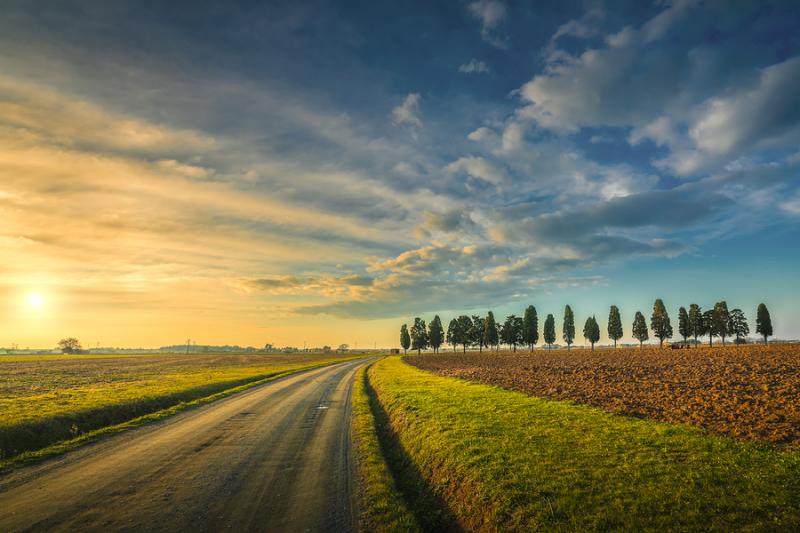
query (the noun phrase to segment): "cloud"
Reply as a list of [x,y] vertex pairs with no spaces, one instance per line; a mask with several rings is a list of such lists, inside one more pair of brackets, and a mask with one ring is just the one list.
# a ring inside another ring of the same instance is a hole
[[327,275],[307,275],[303,276],[287,275],[281,275],[263,278],[234,280],[233,285],[247,291],[257,291],[283,295],[296,295],[309,293],[320,294],[329,297],[340,297],[345,296],[356,298],[374,283],[374,279],[368,276],[352,274],[343,276]]
[[775,140],[784,140],[796,145],[800,134],[800,55],[762,70],[757,85],[751,89],[742,89],[730,95],[714,98],[704,104],[704,110],[689,128],[689,135],[697,149],[710,154],[728,154],[743,146],[769,142]]
[[469,74],[476,74],[489,73],[490,71],[488,65],[484,62],[473,58],[469,63],[463,64],[459,66],[458,71],[462,73]]
[[463,172],[473,178],[479,179],[487,183],[497,186],[501,185],[506,179],[506,173],[501,167],[481,157],[472,156],[462,157],[446,166],[445,171],[449,173],[459,173]]
[[447,233],[465,229],[471,230],[476,226],[466,209],[453,209],[443,212],[428,212],[423,215],[424,222],[424,226],[427,230],[443,232]]
[[418,115],[419,109],[419,104],[421,97],[419,93],[409,93],[400,105],[396,106],[392,111],[393,122],[398,125],[402,125],[410,127],[412,135],[416,135],[416,131],[423,127],[422,122]]
[[214,138],[202,132],[156,124],[123,114],[110,112],[86,101],[66,96],[30,83],[0,75],[0,124],[23,130],[29,135],[54,143],[77,148],[83,147],[129,154],[142,154],[185,153],[211,149],[215,144]]
[[468,4],[468,10],[470,14],[481,22],[481,35],[482,39],[493,46],[503,49],[508,47],[508,39],[504,36],[497,35],[496,30],[499,25],[505,20],[507,13],[506,4],[498,0],[478,0]]

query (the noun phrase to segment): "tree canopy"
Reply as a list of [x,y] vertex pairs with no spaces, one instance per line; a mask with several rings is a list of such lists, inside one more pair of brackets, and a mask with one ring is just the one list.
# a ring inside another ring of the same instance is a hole
[[405,354],[409,348],[411,344],[411,340],[407,325],[406,323],[401,326],[400,337],[400,342],[401,346],[404,350]]
[[439,316],[435,315],[429,326],[428,336],[430,345],[433,349],[434,353],[438,353],[438,350],[444,341],[444,330]]
[[496,322],[492,311],[489,311],[485,320],[484,324],[483,341],[485,346],[497,346],[499,343],[499,334]]
[[614,347],[616,348],[618,340],[622,338],[624,334],[621,320],[620,311],[616,305],[612,305],[610,309],[607,329],[609,338],[614,341]]
[[595,317],[593,316],[586,319],[583,331],[584,338],[590,342],[592,351],[594,348],[594,344],[599,341],[600,337],[600,328]]
[[671,338],[673,335],[673,331],[668,313],[662,300],[660,299],[656,299],[654,304],[653,311],[651,318],[651,328],[655,337],[659,339],[660,346],[663,346],[664,339]]
[[768,337],[773,335],[773,327],[769,311],[764,303],[760,303],[757,309],[756,328],[756,332],[762,335],[764,339],[764,344],[768,344]]
[[425,321],[417,317],[416,317],[410,331],[412,349],[417,350],[418,354],[423,350],[427,348],[429,343],[428,334]]
[[550,346],[554,343],[556,339],[555,324],[555,320],[553,314],[548,314],[546,318],[544,323],[543,334],[543,338],[546,344]]
[[634,321],[632,327],[632,336],[637,339],[640,343],[640,348],[642,347],[643,343],[649,339],[649,335],[647,325],[644,316],[641,312],[637,311],[635,315]]
[[563,325],[563,340],[567,343],[568,349],[570,349],[575,337],[575,332],[574,315],[572,310],[570,306],[566,305],[565,307]]
[[528,346],[531,351],[537,343],[539,338],[538,327],[538,317],[536,309],[532,304],[526,308],[523,319],[522,330],[522,342]]

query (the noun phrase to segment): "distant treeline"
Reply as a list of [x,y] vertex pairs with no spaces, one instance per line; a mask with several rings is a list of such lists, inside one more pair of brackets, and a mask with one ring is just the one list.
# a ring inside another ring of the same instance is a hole
[[[517,346],[527,346],[531,351],[539,341],[539,318],[535,306],[529,305],[521,318],[511,314],[501,323],[496,322],[493,312],[489,311],[485,317],[462,315],[451,320],[446,332],[438,314],[427,326],[424,320],[417,317],[410,328],[404,323],[400,331],[400,343],[406,353],[409,348],[419,351],[430,348],[437,352],[443,343],[451,344],[454,350],[461,345],[464,352],[469,347],[486,348],[505,344],[516,350]],[[720,337],[724,346],[726,338],[734,336],[738,344],[751,332],[744,312],[737,308],[729,311],[726,301],[720,301],[704,312],[698,304],[691,304],[688,311],[680,306],[678,313],[678,332],[686,345],[691,338],[697,344],[699,338],[708,336],[709,346],[713,345],[713,337]],[[650,331],[662,347],[664,340],[673,338],[673,329],[669,315],[661,299],[657,299],[654,304],[649,329],[643,314],[637,310],[631,329],[632,336],[642,344],[649,339]],[[763,335],[765,345],[773,332],[770,314],[765,304],[760,303],[756,312],[756,333]],[[612,305],[609,311],[607,332],[615,347],[624,334],[618,306]],[[572,310],[568,304],[563,312],[562,337],[569,350],[575,339],[575,318]],[[594,315],[586,319],[583,330],[583,337],[593,346],[600,338],[600,325]],[[556,340],[555,318],[549,313],[543,323],[542,340],[551,347]]]

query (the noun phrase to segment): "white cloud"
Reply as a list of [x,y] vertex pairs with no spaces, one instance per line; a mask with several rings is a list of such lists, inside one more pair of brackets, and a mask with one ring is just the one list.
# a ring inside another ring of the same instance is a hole
[[450,173],[464,172],[470,176],[484,181],[491,184],[499,185],[505,181],[506,177],[505,171],[497,165],[481,157],[473,156],[469,156],[460,158],[446,166],[445,170]]
[[469,12],[477,19],[481,22],[481,36],[483,40],[498,48],[505,48],[509,45],[507,38],[496,35],[495,29],[505,20],[507,13],[507,9],[505,4],[498,0],[477,0],[468,5]]
[[761,143],[779,139],[791,133],[789,141],[796,145],[800,128],[800,55],[764,69],[756,86],[751,89],[740,90],[731,95],[711,99],[704,107],[705,109],[689,129],[689,135],[697,148],[709,154],[727,154],[746,144]]
[[482,142],[496,137],[496,133],[490,129],[486,127],[480,127],[475,130],[469,133],[467,137],[469,140],[477,142]]
[[424,126],[418,115],[419,109],[419,104],[421,97],[419,93],[409,93],[400,105],[396,106],[392,111],[393,122],[398,125],[404,125],[410,127],[412,132],[412,136],[416,137],[416,131]]
[[800,216],[800,194],[795,194],[795,196],[785,201],[780,204],[781,209],[792,215]]
[[459,66],[458,71],[462,73],[469,74],[474,74],[489,73],[490,71],[488,65],[484,62],[473,58],[469,63],[463,64]]

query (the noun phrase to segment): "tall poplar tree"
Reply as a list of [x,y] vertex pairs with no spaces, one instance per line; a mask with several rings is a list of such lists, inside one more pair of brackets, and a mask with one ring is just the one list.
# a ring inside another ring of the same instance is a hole
[[545,320],[543,330],[543,338],[546,344],[548,344],[552,349],[552,344],[555,342],[556,338],[555,322],[553,314],[548,314]]
[[569,305],[566,305],[564,313],[563,328],[562,332],[564,341],[568,344],[568,350],[570,349],[575,337],[574,314]]
[[649,338],[648,330],[644,315],[641,312],[637,311],[635,315],[634,321],[632,327],[632,336],[637,339],[640,343],[640,350],[643,346],[643,342],[648,340]]
[[401,327],[400,336],[400,341],[401,345],[404,350],[404,354],[407,354],[407,351],[411,344],[411,341],[408,329],[407,324],[403,324]]
[[712,320],[712,327],[714,331],[714,334],[721,337],[723,346],[725,345],[725,340],[728,333],[729,312],[726,301],[722,301],[716,303],[713,309]]
[[524,314],[522,330],[522,342],[527,345],[532,352],[534,347],[537,343],[539,338],[538,327],[538,317],[537,312],[534,306],[530,305],[526,309]]
[[497,346],[499,343],[499,338],[497,325],[492,311],[489,311],[484,322],[483,342],[487,347],[492,346]]
[[768,337],[773,335],[773,328],[769,311],[764,303],[760,303],[757,309],[756,332],[762,335],[764,339],[764,345],[768,344]]
[[673,335],[673,331],[667,311],[662,300],[657,298],[654,304],[653,311],[651,318],[651,327],[655,337],[659,338],[660,343],[660,347],[663,347],[663,342],[665,338],[671,338]]
[[679,312],[678,319],[679,323],[678,330],[679,328],[679,333],[683,338],[684,344],[686,344],[688,339],[691,335],[691,329],[689,321],[689,315],[684,307],[680,307]]
[[595,317],[593,316],[586,319],[583,331],[584,338],[590,342],[592,351],[594,350],[594,344],[599,341],[600,335],[600,329]]
[[472,345],[479,345],[479,350],[482,354],[482,349],[485,344],[484,341],[483,336],[485,325],[485,319],[476,315],[472,315],[472,325],[470,329],[470,338]]
[[444,341],[444,330],[439,316],[437,314],[429,325],[429,329],[428,333],[430,346],[434,349],[434,353],[438,353],[438,350]]
[[617,341],[624,336],[619,309],[616,305],[612,305],[610,309],[607,329],[609,338],[613,340],[615,350],[617,346]]
[[714,328],[714,310],[712,309],[706,311],[702,313],[702,320],[701,324],[702,334],[707,334],[709,337],[709,347],[713,346],[713,337],[717,335],[716,331]]
[[694,338],[695,344],[698,344],[698,337],[704,335],[702,319],[702,311],[699,305],[693,303],[690,306],[688,313],[689,334]]
[[414,320],[410,333],[412,345],[412,349],[416,349],[420,355],[421,350],[428,348],[428,335],[425,321],[417,317]]
[[458,326],[457,328],[458,340],[459,344],[462,344],[464,354],[466,351],[466,347],[471,344],[471,340],[470,333],[472,326],[472,321],[470,317],[466,315],[462,315],[457,318],[457,322]]
[[731,311],[729,320],[728,329],[729,333],[736,336],[736,344],[740,344],[742,342],[742,338],[747,336],[750,332],[746,317],[741,309],[736,308]]
[[446,339],[448,344],[453,346],[454,353],[458,344],[458,322],[455,318],[450,321],[448,328]]

